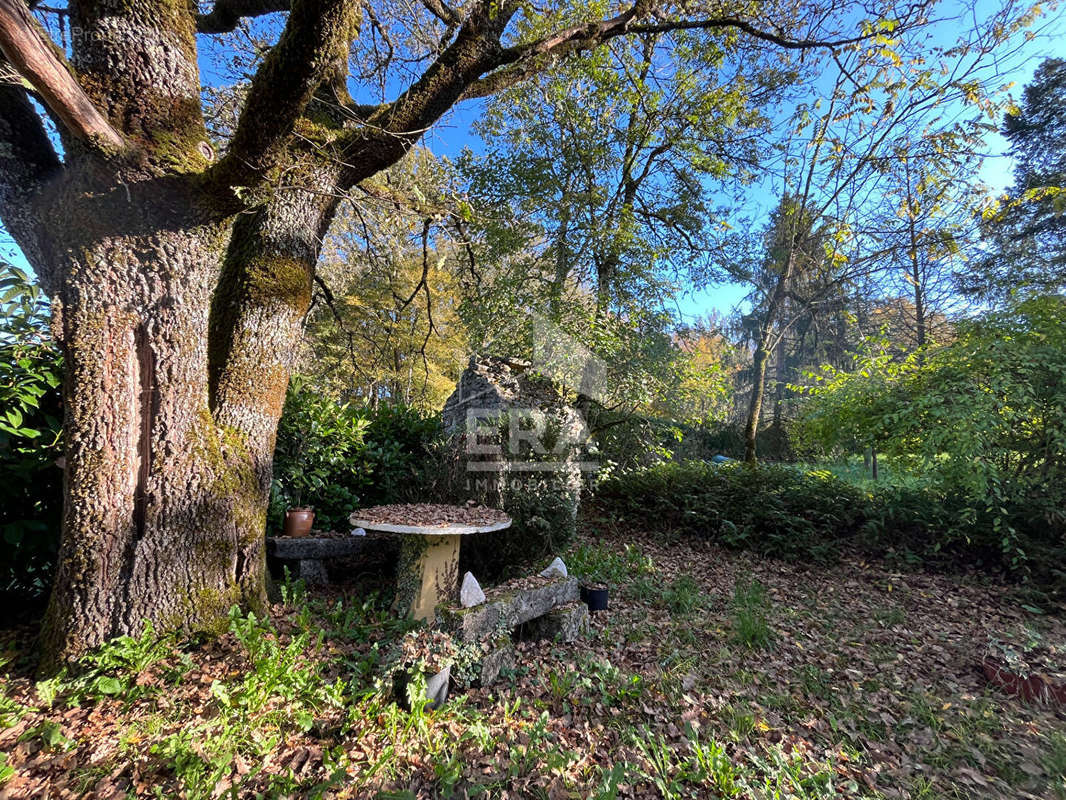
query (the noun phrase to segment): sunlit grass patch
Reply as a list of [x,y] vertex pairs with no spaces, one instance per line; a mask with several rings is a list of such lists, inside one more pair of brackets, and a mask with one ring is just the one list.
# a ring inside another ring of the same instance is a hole
[[738,578],[735,585],[731,609],[732,613],[733,637],[739,643],[750,649],[763,649],[769,646],[773,638],[773,633],[768,623],[769,601],[765,588],[756,580],[743,580]]

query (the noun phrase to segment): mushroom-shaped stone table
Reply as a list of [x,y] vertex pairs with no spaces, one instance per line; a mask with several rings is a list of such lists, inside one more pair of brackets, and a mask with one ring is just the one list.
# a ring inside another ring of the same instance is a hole
[[397,591],[393,607],[394,613],[409,614],[416,619],[434,622],[436,605],[444,602],[454,602],[458,599],[459,577],[459,555],[461,538],[466,535],[504,530],[511,525],[512,519],[501,511],[480,506],[457,506],[433,504],[400,504],[361,509],[351,513],[350,524],[369,530],[402,535],[397,575]]

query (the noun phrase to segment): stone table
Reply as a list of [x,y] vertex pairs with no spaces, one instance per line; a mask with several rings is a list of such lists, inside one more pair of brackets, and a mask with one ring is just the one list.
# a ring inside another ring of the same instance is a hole
[[[461,538],[466,535],[495,532],[508,528],[513,523],[509,517],[499,521],[463,523],[442,522],[438,524],[404,524],[360,516],[360,510],[350,516],[351,524],[368,530],[402,535],[397,575],[397,592],[393,607],[396,613],[408,612],[416,619],[434,622],[437,604],[457,602],[459,583],[459,555]],[[451,508],[458,512],[466,511],[461,507],[436,506],[443,509]],[[405,506],[389,506],[399,514]],[[412,509],[428,507],[414,505],[407,507]]]

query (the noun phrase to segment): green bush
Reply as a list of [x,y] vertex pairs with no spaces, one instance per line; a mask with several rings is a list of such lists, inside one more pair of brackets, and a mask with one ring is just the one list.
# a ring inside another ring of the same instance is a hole
[[[1048,571],[1047,557],[1059,562],[1066,545],[1066,373],[1066,298],[1048,295],[957,323],[958,339],[948,344],[925,348],[900,361],[888,346],[861,359],[850,373],[825,367],[804,390],[810,397],[796,428],[802,439],[827,451],[870,444],[934,488],[931,498],[945,505],[952,512],[936,542],[982,553],[988,546],[999,550],[995,559],[1015,572]],[[909,499],[900,495],[895,502],[906,517]]]
[[[619,475],[670,461],[705,461],[718,454],[741,460],[745,452],[743,425],[712,421],[694,423],[608,411],[593,405],[588,421],[598,449],[597,458],[603,467],[602,474]],[[796,457],[790,432],[787,428],[770,425],[759,429],[756,445],[760,460],[774,462],[789,462]]]
[[665,464],[605,481],[597,488],[596,498],[610,509],[653,530],[667,531],[709,539],[728,547],[745,549],[780,558],[825,561],[835,556],[840,540],[853,536],[865,522],[866,494],[826,472],[806,472],[786,466],[762,466],[754,468],[739,463],[718,465],[692,461]]
[[367,450],[365,457],[373,469],[374,480],[364,490],[364,505],[374,505],[393,502],[424,502],[431,501],[424,493],[428,475],[444,444],[441,417],[410,406],[384,405],[374,410],[365,409],[369,422],[364,437]]
[[38,599],[47,593],[59,541],[63,504],[62,471],[56,462],[62,455],[61,430],[61,356],[51,340],[48,327],[48,304],[25,272],[11,265],[0,264],[0,539],[0,592],[13,598]]
[[475,488],[470,492],[471,498],[490,506],[501,508],[513,518],[512,526],[501,533],[474,537],[462,550],[463,567],[489,579],[494,579],[525,569],[530,563],[563,552],[576,535],[576,506],[575,489],[568,475],[553,473],[520,473],[501,479],[500,485],[482,490]]
[[[543,444],[549,453],[534,453],[523,446],[522,452],[490,457],[490,461],[499,461],[487,470],[469,470],[470,462],[480,460],[467,452],[466,434],[453,435],[432,457],[422,488],[430,502],[461,503],[471,500],[507,512],[513,519],[512,526],[502,533],[471,536],[463,543],[460,569],[473,571],[480,579],[494,580],[527,569],[530,564],[546,556],[560,554],[576,535],[578,498],[582,484],[582,474],[570,460],[577,445],[562,440],[566,414],[550,409],[546,414]],[[497,444],[507,453],[506,434],[511,421],[508,414],[500,414]],[[520,468],[523,460],[540,464],[556,462],[558,470],[540,468],[528,471]],[[481,433],[479,443],[488,444],[492,433]],[[523,426],[524,414],[518,422]]]
[[[878,487],[870,493],[824,471],[785,466],[750,467],[741,463],[718,465],[695,461],[664,464],[606,480],[597,488],[596,499],[603,512],[652,530],[708,539],[727,547],[750,550],[770,557],[820,562],[834,560],[844,548],[908,564],[943,569],[975,567],[1031,582],[1056,595],[1066,590],[1066,536],[1063,531],[1063,511],[1052,492],[1026,492],[1027,485],[997,484],[991,499],[937,484]],[[1013,547],[1003,548],[1004,527],[1011,529]],[[1013,557],[1017,552],[1025,555],[1021,563]]]
[[281,526],[285,508],[307,504],[316,511],[316,528],[345,530],[349,515],[355,508],[425,498],[415,495],[426,479],[424,474],[440,443],[440,419],[406,407],[382,406],[377,409],[337,402],[308,385],[304,380],[296,376],[291,382],[279,427],[275,455],[269,525],[274,531]]
[[[1051,492],[1029,492],[1026,485],[999,483],[991,496],[979,496],[972,492],[935,484],[922,487],[904,486],[884,486],[873,492],[864,510],[866,521],[856,542],[867,553],[940,568],[964,565],[1003,573],[1011,578],[1026,580],[1057,593],[1066,588],[1066,529],[1062,507]],[[1010,533],[1010,547],[1003,547],[1007,529]]]

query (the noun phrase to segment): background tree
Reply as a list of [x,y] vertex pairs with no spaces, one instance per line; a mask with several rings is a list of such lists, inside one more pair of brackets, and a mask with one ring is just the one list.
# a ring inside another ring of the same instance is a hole
[[983,227],[987,250],[975,269],[960,276],[963,287],[971,293],[987,297],[1000,297],[1021,292],[1035,293],[1060,292],[1066,287],[1066,59],[1046,59],[1037,69],[1032,81],[1025,89],[1021,106],[1007,113],[1004,119],[1003,134],[1010,143],[1009,151],[1014,163],[1014,183],[1005,194],[986,210]]
[[733,216],[729,209],[713,207],[712,193],[731,182],[745,183],[758,163],[759,135],[767,126],[766,111],[789,75],[766,64],[757,48],[742,49],[736,38],[718,34],[676,32],[651,34],[611,43],[592,56],[538,77],[534,83],[499,95],[476,126],[488,149],[481,157],[467,152],[462,161],[476,206],[502,220],[516,233],[512,246],[537,255],[540,268],[526,280],[543,282],[543,314],[559,321],[566,305],[584,296],[594,297],[594,317],[641,308],[664,308],[681,285],[702,284],[721,271],[724,220]]
[[884,221],[875,221],[873,236],[885,262],[882,289],[887,295],[887,304],[896,306],[890,326],[897,341],[903,334],[905,351],[923,347],[930,342],[945,341],[952,336],[948,317],[965,307],[965,300],[959,295],[953,275],[960,271],[975,238],[974,212],[980,197],[974,153],[917,144],[914,150],[901,142],[889,164]]
[[817,211],[802,204],[792,197],[786,195],[772,213],[764,238],[765,254],[761,264],[751,273],[752,290],[747,297],[752,310],[740,318],[739,327],[742,337],[751,347],[752,361],[749,380],[751,390],[745,423],[745,455],[747,460],[754,460],[756,435],[764,398],[768,394],[767,379],[770,362],[774,361],[774,426],[780,431],[783,399],[792,368],[797,364],[802,343],[817,318],[813,306],[826,299],[837,277],[827,236],[832,235],[818,217]]
[[317,270],[315,297],[304,338],[305,354],[299,369],[321,389],[345,401],[358,400],[375,407],[381,401],[439,410],[452,390],[468,354],[465,328],[457,312],[463,300],[459,275],[466,265],[466,254],[455,240],[456,205],[447,171],[426,149],[416,148],[400,164],[361,186],[336,215]]
[[481,156],[467,150],[460,162],[482,232],[479,267],[487,277],[473,285],[466,317],[476,343],[528,357],[534,345],[530,309],[605,360],[608,372],[602,386],[609,395],[594,398],[612,411],[655,413],[677,400],[682,382],[694,380],[674,339],[677,294],[686,286],[701,285],[722,270],[721,263],[738,250],[725,245],[736,239],[722,223],[733,212],[713,206],[712,191],[745,182],[758,162],[758,137],[766,124],[765,109],[778,93],[789,72],[772,67],[757,49],[715,32],[660,32],[610,44],[588,58],[565,65],[495,99],[476,127],[487,147]]
[[[769,288],[763,292],[761,319],[754,341],[752,387],[745,429],[745,461],[756,462],[756,442],[766,385],[766,367],[784,332],[790,331],[803,312],[828,299],[829,295],[877,269],[876,244],[866,231],[885,190],[885,177],[895,157],[894,146],[901,138],[924,142],[928,148],[967,154],[979,146],[990,125],[983,119],[997,111],[985,87],[996,76],[995,61],[988,57],[1026,18],[1016,19],[1009,9],[1001,9],[994,18],[962,34],[949,48],[930,40],[920,42],[898,38],[894,20],[877,24],[875,41],[845,53],[833,52],[838,76],[824,98],[800,106],[782,147],[781,180],[786,194],[802,213],[780,215],[786,230],[769,261],[779,263]],[[802,298],[789,287],[799,278],[800,244],[817,229],[827,250],[820,290]],[[793,301],[789,319],[782,318],[787,301]],[[958,106],[972,108],[971,116],[959,115]]]
[[[889,350],[869,353],[847,372],[826,367],[807,388],[813,399],[806,407],[800,426],[801,436],[828,449],[850,446],[853,441],[872,442],[912,473],[931,479],[948,497],[965,498],[966,506],[954,528],[957,537],[993,537],[991,544],[1016,566],[1031,555],[1017,538],[1021,529],[1036,534],[1030,542],[1047,546],[1061,541],[1063,524],[1061,484],[1066,461],[1066,384],[1060,379],[1066,366],[1066,343],[1061,320],[1064,309],[1061,297],[1040,297],[959,323],[959,338],[948,345],[933,345],[902,360]],[[1057,572],[1058,564],[1046,568]]]

